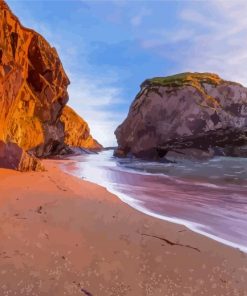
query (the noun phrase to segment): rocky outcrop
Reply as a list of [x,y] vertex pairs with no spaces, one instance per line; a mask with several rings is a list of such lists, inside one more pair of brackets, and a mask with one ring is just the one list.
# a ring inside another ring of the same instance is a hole
[[[44,157],[58,153],[65,147],[64,138],[65,140],[64,124],[61,120],[61,115],[68,100],[67,88],[69,84],[69,80],[63,68],[62,64],[56,51],[42,36],[35,32],[22,26],[18,19],[11,11],[4,1],[0,0],[0,139],[6,143],[15,143],[25,151],[32,151],[32,154],[39,157]],[[85,135],[78,135],[79,138]]]
[[12,169],[20,171],[28,171],[32,170],[37,171],[41,171],[45,170],[41,163],[37,158],[31,156],[18,146],[17,144],[13,143],[9,143],[7,144],[2,141],[0,141],[0,166],[1,168]]
[[64,125],[65,135],[65,140],[64,140],[67,145],[73,147],[77,147],[95,150],[99,150],[103,147],[91,136],[89,127],[87,123],[81,118],[79,116],[75,111],[68,106],[65,106],[62,113],[61,120]]
[[52,153],[56,149],[57,143],[63,142],[64,135],[62,125],[59,119],[63,108],[68,100],[67,88],[69,81],[64,71],[60,60],[55,49],[51,47],[43,37],[34,31],[24,28],[8,8],[4,1],[0,1],[0,54],[1,58],[0,63],[0,140],[16,143],[25,150],[27,150],[37,147],[38,155],[41,156]]
[[119,156],[133,155],[137,157],[145,158],[160,159],[164,157],[174,159],[182,157],[203,158],[215,155],[240,156],[247,156],[247,89],[240,84],[223,80],[218,75],[207,73],[184,73],[163,78],[156,78],[147,80],[141,85],[141,89],[131,106],[127,117],[123,123],[119,126],[115,132],[119,146],[115,154]]

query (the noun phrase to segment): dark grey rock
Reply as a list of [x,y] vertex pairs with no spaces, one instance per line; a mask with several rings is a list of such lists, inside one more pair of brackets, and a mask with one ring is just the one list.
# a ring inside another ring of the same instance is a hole
[[214,74],[204,73],[183,73],[181,74],[164,78],[155,78],[144,82],[139,93],[131,105],[128,116],[115,132],[118,143],[118,147],[115,152],[115,155],[123,157],[129,155],[133,155],[140,158],[155,159],[159,160],[165,157],[171,157],[171,153],[178,155],[190,156],[190,152],[198,159],[208,157],[215,155],[236,156],[246,156],[247,136],[247,88],[237,83],[226,81]]

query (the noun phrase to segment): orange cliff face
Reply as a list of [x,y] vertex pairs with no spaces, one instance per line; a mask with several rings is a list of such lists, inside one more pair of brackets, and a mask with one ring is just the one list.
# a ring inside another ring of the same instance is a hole
[[88,125],[74,110],[67,106],[65,106],[62,113],[61,120],[64,124],[65,130],[65,142],[68,146],[85,148],[90,149],[96,150],[100,150],[102,147],[90,134],[90,130]]
[[55,49],[51,47],[43,37],[31,30],[22,27],[18,19],[14,16],[5,3],[1,0],[0,5],[0,124],[0,139],[16,143],[25,150],[28,150],[38,146],[38,155],[49,154],[54,147],[55,143],[63,141],[64,134],[59,119],[62,109],[68,100],[67,87],[69,82]]
[[[25,151],[32,151],[33,155],[40,157],[48,156],[53,154],[57,154],[65,147],[65,133],[68,140],[70,132],[63,129],[71,124],[64,124],[61,120],[61,115],[68,100],[67,88],[70,83],[57,53],[42,36],[32,30],[23,27],[16,16],[12,13],[7,4],[2,0],[0,0],[0,139],[5,143],[14,142]],[[95,148],[94,143],[90,135],[78,134],[82,131],[87,130],[78,125],[79,122],[85,123],[82,119],[77,118],[78,136],[73,129],[73,138],[89,138],[87,142],[87,148]],[[93,147],[89,147],[91,142]],[[68,116],[66,120],[70,120]]]

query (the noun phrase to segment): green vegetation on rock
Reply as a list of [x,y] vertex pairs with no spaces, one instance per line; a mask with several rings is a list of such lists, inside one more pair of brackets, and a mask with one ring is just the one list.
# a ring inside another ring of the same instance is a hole
[[215,86],[218,85],[224,81],[218,76],[219,75],[208,73],[196,73],[184,72],[186,73],[182,73],[170,76],[164,77],[157,77],[144,81],[143,86],[148,85],[152,85],[169,86],[173,87],[174,86],[182,86],[187,85],[196,86],[201,85],[204,83],[211,84]]
[[157,77],[150,79],[144,81],[141,86],[142,90],[145,87],[161,87],[159,86],[177,88],[181,87],[188,86],[195,88],[203,97],[207,99],[212,108],[219,106],[219,102],[216,99],[209,95],[205,89],[204,84],[209,84],[215,87],[221,84],[225,83],[233,85],[240,85],[239,83],[227,81],[220,78],[217,74],[209,73],[196,73],[186,72],[170,76],[164,77]]

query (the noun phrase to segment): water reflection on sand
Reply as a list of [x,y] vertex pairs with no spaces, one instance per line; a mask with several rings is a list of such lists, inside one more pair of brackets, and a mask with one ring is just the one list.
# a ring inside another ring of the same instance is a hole
[[71,163],[67,163],[64,168],[72,174],[103,186],[120,197],[126,203],[143,212],[162,219],[183,224],[196,231],[230,245],[238,247],[247,252],[247,159],[233,158],[218,158],[202,163],[168,164],[142,161],[130,159],[117,159],[112,157],[113,151],[105,151],[99,154],[80,155],[71,159]]

